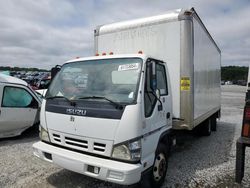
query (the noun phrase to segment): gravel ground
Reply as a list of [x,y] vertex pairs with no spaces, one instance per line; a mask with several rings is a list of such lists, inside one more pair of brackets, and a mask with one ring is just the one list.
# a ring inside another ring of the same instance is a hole
[[[240,134],[245,93],[245,87],[237,86],[222,86],[222,114],[221,118],[218,122],[217,132],[213,132],[210,137],[198,137],[188,133],[181,135],[181,140],[173,150],[172,154],[169,160],[169,165],[167,177],[163,187],[250,187],[250,152],[248,147],[246,151],[246,162],[245,175],[241,185],[234,183],[235,169],[235,146],[236,140]],[[5,187],[23,187],[27,188],[40,187],[78,187],[88,188],[123,187],[117,185],[93,179],[58,167],[34,157],[32,153],[32,144],[39,140],[38,133],[34,130],[28,130],[21,136],[16,138],[0,140],[0,188]]]

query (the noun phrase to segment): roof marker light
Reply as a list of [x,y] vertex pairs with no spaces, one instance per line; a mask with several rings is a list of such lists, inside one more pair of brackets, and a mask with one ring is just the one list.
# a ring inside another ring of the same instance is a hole
[[111,52],[110,51],[109,55],[113,55],[115,53]]
[[107,54],[105,52],[101,54],[104,56]]
[[138,54],[143,54],[143,52],[142,51],[138,51]]
[[99,53],[96,53],[95,56],[99,56]]

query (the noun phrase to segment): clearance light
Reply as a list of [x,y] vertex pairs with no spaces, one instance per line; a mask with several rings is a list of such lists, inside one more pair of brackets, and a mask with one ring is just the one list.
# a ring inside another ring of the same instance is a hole
[[194,13],[191,11],[186,11],[185,10],[184,15],[189,16],[190,16]]
[[250,107],[248,103],[248,101],[246,107],[245,105],[244,114],[243,120],[242,131],[242,136],[245,137],[250,137]]
[[110,51],[109,55],[113,55],[115,53],[111,52]]
[[107,55],[105,54],[107,53],[102,53],[103,56]]
[[142,51],[138,51],[138,54],[143,54],[143,52]]

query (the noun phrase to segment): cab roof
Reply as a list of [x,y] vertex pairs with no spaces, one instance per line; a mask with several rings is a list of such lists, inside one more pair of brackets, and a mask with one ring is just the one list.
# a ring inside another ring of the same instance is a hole
[[67,63],[77,62],[81,61],[92,60],[110,59],[123,58],[137,58],[146,59],[150,56],[148,56],[144,54],[119,54],[117,55],[103,55],[95,56],[80,58],[73,59],[66,62]]
[[0,83],[11,83],[16,84],[23,85],[27,86],[28,85],[27,82],[24,81],[18,78],[6,75],[0,73]]

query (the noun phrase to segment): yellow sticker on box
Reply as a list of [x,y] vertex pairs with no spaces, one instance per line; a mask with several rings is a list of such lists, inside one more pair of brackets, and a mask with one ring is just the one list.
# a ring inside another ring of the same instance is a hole
[[181,80],[181,91],[189,91],[190,89],[190,78],[188,77],[182,77]]

